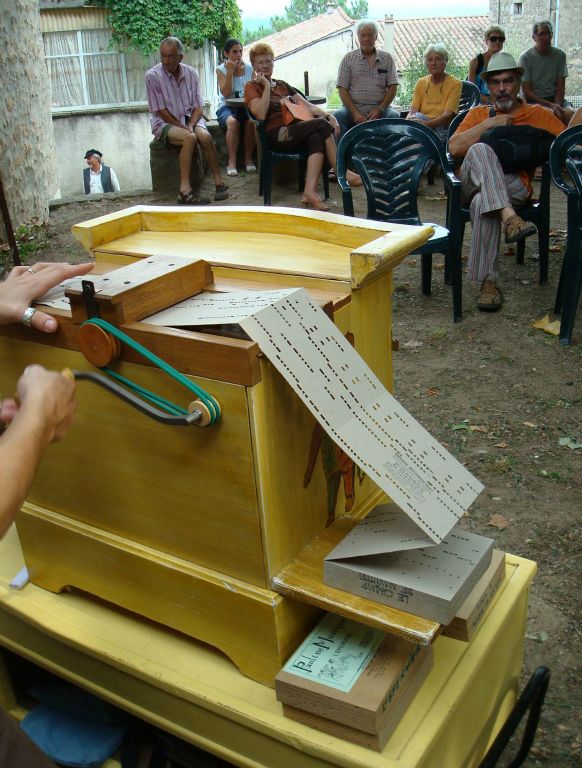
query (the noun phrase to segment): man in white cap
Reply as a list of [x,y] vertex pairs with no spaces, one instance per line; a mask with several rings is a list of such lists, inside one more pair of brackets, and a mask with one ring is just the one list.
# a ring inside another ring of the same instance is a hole
[[108,192],[120,192],[120,185],[114,170],[101,162],[102,153],[95,149],[91,149],[86,152],[84,157],[88,166],[83,173],[83,182],[85,194],[92,194]]
[[[449,141],[449,151],[455,158],[464,158],[458,174],[462,182],[462,192],[465,204],[470,203],[471,224],[473,229],[467,272],[468,279],[482,283],[477,307],[483,311],[497,311],[502,307],[503,297],[498,282],[498,255],[500,234],[503,229],[506,243],[514,243],[537,232],[535,224],[522,220],[514,208],[524,204],[532,194],[531,183],[535,169],[524,170],[517,173],[504,173],[499,160],[493,149],[480,140],[486,130],[500,126],[521,125],[543,129],[556,136],[566,128],[552,112],[537,105],[524,104],[518,99],[523,71],[509,53],[499,52],[492,56],[486,71],[480,75],[487,81],[493,103],[494,117],[490,113],[490,107],[483,105],[471,109]],[[582,123],[582,108],[573,115],[570,125]]]

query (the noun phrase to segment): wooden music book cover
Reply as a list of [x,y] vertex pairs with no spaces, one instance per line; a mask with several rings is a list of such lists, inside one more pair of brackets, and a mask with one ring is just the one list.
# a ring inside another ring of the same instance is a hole
[[[351,735],[350,730],[360,732],[358,743],[365,742],[374,748],[387,740],[432,667],[432,648],[420,646],[333,614],[326,614],[277,675],[275,681],[277,699],[284,705],[284,711],[292,718],[354,741],[359,734]],[[343,728],[337,729],[338,724],[349,729],[344,733]],[[319,720],[332,722],[321,724]]]
[[442,634],[462,641],[469,642],[478,630],[487,611],[505,578],[505,553],[494,548],[492,555],[491,564],[485,573],[477,583],[459,610],[451,623],[443,628]]
[[324,583],[328,585],[443,624],[450,624],[466,599],[490,565],[493,547],[491,539],[467,532],[456,525],[440,544],[436,544],[420,532],[394,503],[378,507],[356,526],[324,560]]

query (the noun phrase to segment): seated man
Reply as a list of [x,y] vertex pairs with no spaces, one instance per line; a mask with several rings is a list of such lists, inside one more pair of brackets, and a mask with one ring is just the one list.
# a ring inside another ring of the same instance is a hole
[[203,117],[203,100],[200,92],[198,75],[192,67],[181,63],[184,52],[184,46],[178,38],[168,37],[160,45],[161,64],[156,65],[146,72],[146,86],[152,131],[156,138],[166,144],[176,145],[181,148],[179,156],[180,180],[178,203],[189,205],[208,204],[209,200],[198,196],[193,192],[190,182],[190,173],[194,151],[199,141],[214,179],[216,187],[214,199],[220,201],[228,198],[228,188],[222,181],[215,145]]
[[[499,52],[491,57],[488,68],[481,76],[486,78],[496,114],[490,118],[490,106],[480,106],[472,108],[449,141],[449,150],[453,157],[464,158],[458,174],[462,182],[462,192],[465,204],[470,203],[470,215],[473,228],[467,272],[468,279],[482,282],[477,308],[484,311],[495,311],[501,308],[503,298],[498,283],[498,253],[500,232],[503,228],[506,243],[514,243],[537,232],[535,225],[524,221],[516,214],[515,207],[526,202],[532,193],[531,181],[533,170],[505,174],[493,149],[479,140],[486,129],[514,124],[533,126],[557,135],[565,129],[564,125],[552,112],[539,106],[524,105],[518,99],[523,69],[518,67],[510,54]],[[582,108],[572,118],[571,125],[582,123]]]
[[388,52],[375,48],[379,30],[376,21],[365,19],[356,24],[356,33],[360,47],[346,54],[340,64],[337,81],[338,92],[344,106],[334,113],[340,127],[340,136],[354,125],[383,117],[399,117],[399,112],[389,107],[395,97],[398,81],[396,67],[393,58]]
[[116,192],[120,192],[120,185],[114,170],[108,166],[104,165],[101,160],[103,154],[95,149],[89,149],[84,156],[88,166],[83,172],[84,194],[90,194]]
[[565,91],[565,82],[568,72],[566,61],[566,54],[562,50],[551,45],[553,30],[551,22],[547,21],[534,22],[532,35],[535,45],[521,54],[518,63],[524,70],[522,81],[523,94],[528,103],[536,103],[552,110],[556,117],[567,125],[574,113],[573,105],[564,99]]

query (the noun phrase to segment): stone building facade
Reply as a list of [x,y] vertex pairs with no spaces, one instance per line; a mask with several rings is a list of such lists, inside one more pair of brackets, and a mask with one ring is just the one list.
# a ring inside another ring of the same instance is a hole
[[511,0],[489,0],[489,14],[492,23],[497,23],[505,29],[507,37],[505,49],[517,57],[520,53],[533,45],[531,37],[533,21],[549,19],[554,25],[554,37],[553,44],[566,52],[570,76],[566,82],[566,94],[575,100],[577,106],[582,106],[582,35],[580,31],[582,27],[582,0],[522,0],[518,3]]

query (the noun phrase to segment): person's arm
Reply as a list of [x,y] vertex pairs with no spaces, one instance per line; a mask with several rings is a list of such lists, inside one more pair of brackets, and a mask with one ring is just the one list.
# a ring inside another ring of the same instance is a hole
[[362,123],[366,121],[366,117],[361,113],[352,100],[347,88],[338,86],[337,88],[339,96],[343,104],[351,113],[354,123],[357,124]]
[[119,192],[121,191],[119,182],[115,172],[111,167],[110,169],[111,179],[114,193],[115,192]]
[[234,72],[238,64],[227,60],[224,64],[226,74],[218,68],[216,70],[219,90],[224,98],[231,98],[233,94],[233,80]]
[[462,127],[465,122],[466,118],[457,129],[449,141],[449,152],[454,157],[464,157],[471,146],[479,141],[483,133],[490,128],[501,126],[511,125],[513,121],[510,115],[502,114],[482,121],[470,128],[463,130]]
[[566,78],[563,76],[558,76],[556,80],[556,89],[555,93],[554,102],[557,105],[562,109],[563,102],[565,97],[565,84]]
[[468,75],[467,76],[467,80],[475,84],[477,79],[477,65],[478,67],[477,57],[470,60],[469,65]]
[[453,118],[455,114],[452,110],[445,109],[438,117],[434,118],[424,121],[422,121],[424,125],[431,128],[435,128],[439,126],[444,126],[449,125]]
[[191,115],[187,125],[187,129],[192,131],[200,119],[203,115],[203,107],[199,106],[194,109]]
[[75,407],[75,385],[73,380],[61,374],[48,371],[37,365],[31,365],[24,372],[17,385],[17,397],[0,402],[0,420],[9,425],[0,439],[0,486],[2,490],[0,497],[0,538],[2,538],[18,513],[25,499],[44,452],[50,443],[63,438],[72,423]]
[[396,94],[397,88],[397,84],[392,84],[387,87],[386,92],[383,98],[377,107],[370,111],[366,117],[366,120],[371,120],[378,119],[386,108],[391,104]]
[[295,100],[299,100],[304,103],[315,117],[321,117],[331,124],[335,135],[339,135],[340,127],[338,122],[332,114],[325,111],[317,105],[311,103],[298,92],[296,92],[293,97]]
[[[30,267],[21,266],[13,268],[6,280],[0,283],[0,324],[19,323],[21,319],[33,300],[42,296],[50,289],[67,279],[84,275],[91,271],[94,265],[90,262],[74,265],[59,263],[38,263]],[[58,326],[56,319],[38,309],[32,316],[31,325],[34,329],[45,332],[54,332]]]
[[163,108],[164,109],[157,110],[155,114],[161,118],[164,122],[177,127],[184,128],[184,124],[171,113],[167,109]]
[[269,80],[261,73],[255,73],[252,81],[263,87],[261,95],[252,97],[247,100],[247,95],[245,91],[245,102],[255,119],[261,121],[265,120],[268,114],[270,103],[270,99],[271,85]]

